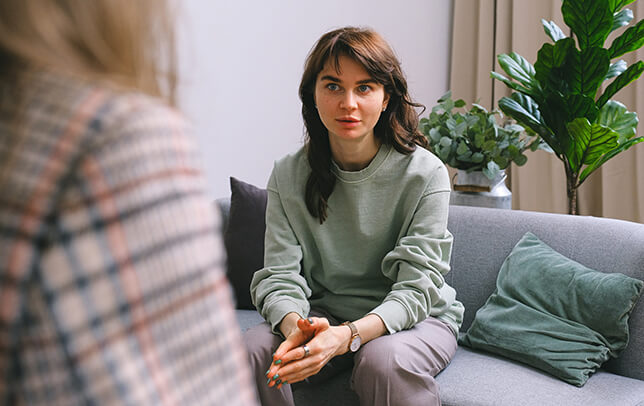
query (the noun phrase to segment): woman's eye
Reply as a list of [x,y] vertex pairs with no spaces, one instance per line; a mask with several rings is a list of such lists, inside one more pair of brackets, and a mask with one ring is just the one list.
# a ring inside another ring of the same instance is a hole
[[371,88],[371,87],[367,85],[361,85],[358,87],[358,91],[361,93],[365,93],[372,89]]
[[333,83],[330,83],[326,85],[326,88],[332,91],[336,91],[339,90],[339,86],[337,84]]

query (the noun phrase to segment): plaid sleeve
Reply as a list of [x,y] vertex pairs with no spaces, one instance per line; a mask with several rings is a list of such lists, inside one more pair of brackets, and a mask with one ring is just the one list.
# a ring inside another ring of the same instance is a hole
[[205,191],[203,175],[197,164],[197,152],[184,121],[172,110],[142,97],[133,97],[125,103],[114,103],[86,125],[93,135],[72,164],[72,169],[61,183],[64,187],[57,201],[56,215],[49,219],[47,242],[29,294],[29,321],[21,336],[20,373],[22,377],[20,396],[28,404],[237,405],[255,405],[255,395],[233,310],[230,289],[223,271],[224,257],[217,214]]

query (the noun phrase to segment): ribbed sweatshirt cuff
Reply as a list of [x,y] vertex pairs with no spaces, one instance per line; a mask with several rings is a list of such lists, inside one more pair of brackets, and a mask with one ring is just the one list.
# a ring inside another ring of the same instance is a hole
[[300,315],[300,317],[304,317],[308,312],[303,309],[296,303],[292,301],[288,300],[280,300],[274,303],[273,303],[265,310],[266,314],[266,318],[271,325],[272,330],[275,334],[282,335],[281,331],[279,330],[279,326],[283,318],[289,313],[294,312]]
[[410,318],[407,310],[403,305],[396,301],[392,300],[389,300],[384,302],[372,310],[369,314],[375,314],[382,319],[389,334],[392,334],[408,327]]

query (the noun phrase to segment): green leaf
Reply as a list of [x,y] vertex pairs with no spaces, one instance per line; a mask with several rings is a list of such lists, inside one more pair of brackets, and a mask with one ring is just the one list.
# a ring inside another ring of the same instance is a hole
[[501,170],[499,166],[496,162],[492,161],[489,161],[487,165],[482,170],[483,174],[491,180],[495,178],[500,171]]
[[566,61],[570,52],[578,52],[574,45],[574,40],[570,38],[565,38],[557,42],[553,45],[545,43],[538,52],[537,60],[535,64],[535,77],[544,89],[550,88],[560,90],[563,86],[567,87],[566,81],[563,76],[564,72],[560,69]]
[[604,92],[599,98],[596,103],[597,107],[601,109],[602,106],[615,94],[620,90],[638,78],[644,70],[644,62],[639,61],[629,67],[612,81],[607,87]]
[[452,139],[448,137],[442,137],[440,140],[440,146],[446,148],[450,147],[452,143]]
[[562,153],[561,148],[558,142],[554,137],[550,129],[543,124],[540,117],[535,114],[536,105],[533,100],[526,97],[518,97],[516,93],[510,98],[504,97],[499,100],[498,104],[500,109],[507,115],[511,117],[524,126],[529,128],[544,139],[558,153]]
[[437,100],[438,103],[442,103],[445,101],[449,99],[451,99],[451,90],[449,90]]
[[602,165],[609,160],[620,153],[628,149],[634,145],[643,141],[644,141],[644,137],[637,137],[639,138],[634,138],[620,145],[616,148],[612,150],[607,152],[594,162],[584,169],[579,178],[579,185],[593,172]]
[[464,100],[460,99],[459,99],[455,101],[454,105],[456,108],[460,108],[465,106],[466,104]]
[[[559,150],[563,152],[568,150],[572,141],[565,124],[573,120],[567,100],[564,96],[559,93],[550,93],[544,102],[538,106],[542,116],[542,121],[550,130],[559,146]],[[549,139],[543,138],[557,151]]]
[[561,39],[566,38],[566,36],[563,32],[557,25],[554,21],[547,21],[544,19],[541,20],[545,33],[555,42]]
[[468,146],[467,145],[464,141],[461,141],[458,145],[456,152],[458,155],[462,155],[466,154],[469,150]]
[[500,54],[498,57],[499,64],[509,76],[525,86],[529,89],[535,85],[535,69],[528,61],[518,54],[514,52],[510,54]]
[[610,60],[607,49],[595,46],[591,46],[580,51],[576,49],[572,49],[569,60],[567,64],[567,75],[570,86],[570,91],[574,93],[579,93],[594,98],[597,90],[605,78],[610,66]]
[[484,156],[482,153],[478,152],[472,154],[472,162],[479,163],[480,163],[484,160]]
[[611,30],[611,32],[629,24],[634,17],[633,12],[629,9],[624,9],[614,14],[613,19],[613,24]]
[[440,142],[441,136],[440,132],[438,128],[432,128],[431,130],[430,128],[429,135],[430,137],[433,142],[436,143]]
[[609,9],[614,13],[618,12],[620,10],[625,6],[635,1],[636,0],[608,0],[609,5]]
[[636,130],[638,123],[638,118],[636,113],[628,111],[626,107],[621,103],[610,99],[601,109],[595,123],[609,128],[619,134],[624,139],[630,139],[636,134]]
[[568,131],[573,141],[570,146],[566,154],[570,165],[574,171],[578,171],[582,164],[590,164],[597,160],[600,156],[614,148],[618,145],[617,140],[620,136],[609,128],[596,124],[591,124],[586,118],[577,118],[567,125]]
[[613,25],[613,12],[610,8],[608,2],[604,1],[572,0],[564,0],[561,8],[565,23],[569,26],[577,38],[579,47],[582,51],[590,47],[597,46],[602,47]]
[[595,105],[595,101],[590,97],[579,94],[573,94],[565,98],[568,116],[567,121],[571,121],[576,118],[585,117],[591,122],[593,122],[597,116],[599,112],[598,108]]
[[629,28],[621,35],[614,40],[609,48],[610,58],[612,59],[638,49],[644,45],[644,19],[638,22],[635,26]]
[[619,60],[614,63],[611,64],[607,73],[604,80],[610,79],[617,76],[623,72],[627,69],[627,63],[623,60]]
[[482,148],[484,151],[489,152],[493,151],[497,144],[495,140],[488,140],[483,143]]
[[497,72],[492,71],[490,74],[491,78],[496,79],[502,82],[507,86],[512,89],[516,91],[528,94],[532,93],[532,90],[526,88],[515,82],[513,82],[509,79],[502,75],[497,73]]
[[523,154],[520,155],[514,158],[515,165],[522,166],[527,162],[527,156]]

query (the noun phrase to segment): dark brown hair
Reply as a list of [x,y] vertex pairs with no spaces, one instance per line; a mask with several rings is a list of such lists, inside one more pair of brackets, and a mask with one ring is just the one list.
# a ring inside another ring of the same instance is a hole
[[339,57],[344,56],[349,57],[362,65],[372,78],[382,85],[389,98],[386,110],[381,115],[374,129],[374,136],[383,144],[392,145],[399,153],[408,154],[414,151],[417,145],[427,147],[427,140],[418,129],[418,115],[414,108],[418,107],[424,110],[424,106],[413,102],[408,93],[407,83],[399,62],[391,48],[383,38],[373,30],[353,27],[345,27],[324,34],[315,45],[307,57],[299,89],[299,95],[302,102],[302,115],[305,122],[307,155],[311,170],[306,186],[305,199],[308,210],[313,217],[319,218],[320,225],[327,219],[328,199],[334,188],[336,179],[331,170],[332,159],[327,129],[322,122],[316,109],[314,97],[317,78],[327,61],[333,61],[335,68],[339,73]]

